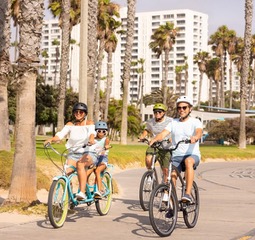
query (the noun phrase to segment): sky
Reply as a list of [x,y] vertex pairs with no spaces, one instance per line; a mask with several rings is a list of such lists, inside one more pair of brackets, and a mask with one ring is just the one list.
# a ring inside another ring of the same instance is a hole
[[[157,11],[164,10],[188,9],[208,14],[209,34],[210,35],[216,31],[219,26],[226,25],[230,30],[235,30],[238,36],[243,37],[244,35],[245,20],[244,19],[245,12],[244,11],[245,4],[245,0],[137,0],[136,7],[137,12]],[[114,2],[119,4],[124,7],[126,4],[127,0],[111,0]],[[253,20],[253,35],[255,32],[255,5],[254,3]]]

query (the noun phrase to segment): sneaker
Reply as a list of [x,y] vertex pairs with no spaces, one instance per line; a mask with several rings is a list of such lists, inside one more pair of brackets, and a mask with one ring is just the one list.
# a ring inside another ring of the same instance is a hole
[[87,199],[86,195],[82,192],[80,192],[76,194],[76,195],[77,200],[81,200],[79,201],[86,200]]
[[174,215],[174,213],[172,209],[169,209],[167,213],[165,215],[166,218],[172,218]]
[[192,199],[190,195],[185,193],[182,198],[181,201],[184,202],[188,203],[192,203]]
[[151,183],[152,181],[152,177],[150,175],[147,179],[147,183]]
[[100,191],[96,191],[94,194],[95,198],[102,198],[102,195]]

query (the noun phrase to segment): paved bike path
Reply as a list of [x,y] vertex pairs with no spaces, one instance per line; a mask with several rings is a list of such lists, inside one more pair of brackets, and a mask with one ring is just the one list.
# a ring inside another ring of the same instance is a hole
[[[220,240],[255,239],[255,189],[254,185],[255,181],[255,161],[244,161],[242,162],[234,162],[202,163],[196,171],[196,180],[199,186],[201,203],[199,219],[195,228],[191,229],[187,229],[180,213],[176,228],[170,238],[177,240],[192,240]],[[83,206],[79,206],[76,213],[69,216],[63,228],[59,229],[53,229],[49,222],[43,218],[27,220],[17,223],[14,220],[10,222],[2,221],[3,214],[0,214],[0,239],[12,239],[10,240],[29,239],[37,240],[46,239],[65,239],[70,237],[73,239],[98,239],[102,238],[106,240],[119,239],[124,240],[135,239],[158,239],[160,238],[153,230],[150,224],[148,213],[143,211],[139,204],[138,195],[140,179],[145,169],[131,169],[114,174],[114,177],[117,181],[120,187],[120,194],[114,197],[111,210],[107,216],[99,217],[93,205],[89,207]]]

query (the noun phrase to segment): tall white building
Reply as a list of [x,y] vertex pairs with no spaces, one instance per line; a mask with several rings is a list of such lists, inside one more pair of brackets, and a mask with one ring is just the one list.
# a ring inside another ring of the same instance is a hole
[[[145,59],[144,66],[144,94],[148,94],[154,90],[161,88],[163,73],[162,57],[157,58],[155,53],[148,47],[154,30],[168,21],[174,23],[174,27],[179,29],[178,35],[170,55],[168,82],[168,86],[174,90],[176,89],[176,81],[175,66],[184,65],[184,57],[187,57],[188,69],[188,95],[194,99],[194,103],[197,103],[199,78],[200,74],[197,66],[193,62],[193,57],[198,51],[208,51],[208,15],[198,12],[185,9],[172,10],[136,13],[135,26],[135,32],[133,45],[132,58],[134,62],[140,59]],[[57,47],[52,44],[53,40],[58,39],[61,43],[61,30],[59,29],[57,20],[50,20],[44,22],[42,49],[47,50],[49,55],[46,73],[47,83],[53,84],[56,76],[59,83],[59,63],[56,64],[56,51]],[[124,36],[118,35],[119,40],[117,48],[113,56],[113,83],[111,97],[116,99],[120,99],[122,94],[121,87],[121,79],[123,67],[125,51],[125,45],[126,41]],[[74,89],[78,91],[79,73],[79,54],[80,26],[74,26],[72,33],[72,39],[75,39],[77,44],[73,45],[73,49],[70,53],[70,62],[69,66],[71,74],[71,82]],[[138,75],[135,70],[138,66],[131,70],[130,90],[129,95],[129,101],[137,101],[138,83]],[[127,17],[126,19],[127,8],[121,8],[120,12],[123,29],[126,29]],[[202,100],[208,100],[208,86],[207,80],[203,82]],[[103,76],[106,76],[106,61],[103,67]],[[183,72],[182,83],[182,93],[184,93],[184,74]]]

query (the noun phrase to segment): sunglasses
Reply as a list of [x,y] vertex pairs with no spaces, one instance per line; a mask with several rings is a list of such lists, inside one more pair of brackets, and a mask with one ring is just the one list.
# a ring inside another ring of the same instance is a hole
[[84,111],[80,110],[76,110],[75,109],[74,114],[81,114],[86,113]]
[[105,130],[97,130],[97,133],[102,133],[106,134],[107,131]]
[[154,110],[154,112],[153,110],[154,114],[160,113],[160,114],[164,112],[161,110]]
[[177,109],[180,110],[182,109],[185,110],[189,107],[187,106],[178,106]]

